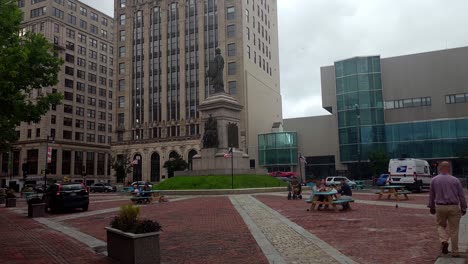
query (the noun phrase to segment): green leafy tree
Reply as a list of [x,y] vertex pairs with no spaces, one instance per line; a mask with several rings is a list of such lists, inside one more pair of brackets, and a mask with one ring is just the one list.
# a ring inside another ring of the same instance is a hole
[[175,153],[173,157],[172,157],[167,161],[165,162],[163,167],[168,169],[168,177],[170,178],[174,176],[174,172],[177,171],[183,171],[188,168],[188,163],[177,153]]
[[373,175],[376,176],[388,172],[389,157],[385,151],[374,151],[376,152],[372,152],[369,156],[370,165]]
[[118,183],[124,182],[124,181],[128,174],[132,172],[132,165],[130,160],[127,155],[117,155],[112,158],[112,168],[115,170],[116,174],[116,178]]
[[46,87],[53,86],[58,83],[58,75],[62,60],[54,55],[53,47],[42,35],[29,32],[21,35],[21,26],[22,15],[21,11],[17,6],[17,1],[7,0],[0,0],[0,121],[0,150],[4,150],[9,148],[10,144],[15,142],[17,138],[15,131],[16,127],[22,122],[38,122],[49,110],[52,104],[59,104],[64,96],[60,94],[49,94],[39,95],[33,98],[28,96],[32,91]]

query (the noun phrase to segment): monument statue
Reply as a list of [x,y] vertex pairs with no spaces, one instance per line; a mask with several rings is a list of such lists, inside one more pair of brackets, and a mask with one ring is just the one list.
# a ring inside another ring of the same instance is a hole
[[223,57],[221,54],[221,50],[217,47],[215,51],[216,55],[214,59],[211,63],[210,63],[208,71],[206,75],[210,80],[211,84],[212,84],[214,89],[214,93],[225,93],[224,86],[224,82],[223,78],[225,62]]
[[210,115],[208,119],[205,123],[204,129],[203,144],[203,148],[218,148],[219,144],[218,136],[217,121]]

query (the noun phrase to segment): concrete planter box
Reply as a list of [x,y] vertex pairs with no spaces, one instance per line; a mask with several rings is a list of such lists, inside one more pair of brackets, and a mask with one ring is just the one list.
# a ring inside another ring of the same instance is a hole
[[107,233],[107,246],[108,256],[113,259],[117,260],[122,264],[160,264],[160,253],[159,238],[160,232],[141,234],[135,234],[123,232],[114,228],[106,227]]
[[46,204],[44,203],[41,203],[37,204],[32,204],[28,205],[28,217],[32,218],[37,217],[43,217],[45,216]]
[[12,207],[16,207],[16,198],[6,198],[6,207],[8,208]]

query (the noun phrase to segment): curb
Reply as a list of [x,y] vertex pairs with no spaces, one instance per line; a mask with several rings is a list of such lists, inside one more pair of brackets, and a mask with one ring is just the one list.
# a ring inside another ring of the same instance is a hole
[[193,190],[160,190],[165,195],[222,195],[243,194],[251,194],[264,193],[279,192],[283,192],[287,191],[287,187],[272,187],[270,188],[263,188],[241,189],[215,189]]

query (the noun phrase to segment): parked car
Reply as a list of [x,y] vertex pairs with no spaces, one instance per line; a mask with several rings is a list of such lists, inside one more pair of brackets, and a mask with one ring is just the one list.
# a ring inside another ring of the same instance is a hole
[[356,185],[356,182],[350,180],[346,177],[342,176],[331,176],[326,178],[326,183],[324,183],[328,186],[335,185],[340,185],[342,179],[345,179],[346,183],[351,187],[352,187]]
[[107,183],[95,183],[89,187],[90,192],[116,192],[116,187],[111,185]]
[[137,181],[135,182],[134,182],[130,185],[135,188],[137,187],[137,186],[142,188],[143,187],[144,187],[147,183],[149,187],[152,188],[153,184],[149,182],[141,181]]
[[43,199],[47,206],[52,212],[56,212],[64,209],[75,208],[80,208],[84,211],[87,211],[89,206],[89,194],[84,184],[80,183],[67,183],[61,184],[57,183],[48,187],[43,197]]
[[389,175],[387,174],[381,174],[377,180],[376,182],[377,186],[382,186],[386,185],[387,180]]
[[272,172],[268,175],[275,177],[293,177],[297,176],[297,173],[293,172],[282,172],[278,171],[276,172]]

